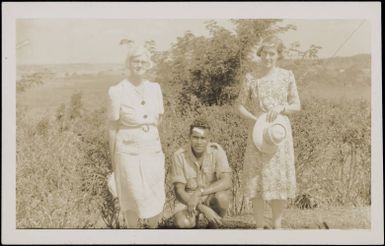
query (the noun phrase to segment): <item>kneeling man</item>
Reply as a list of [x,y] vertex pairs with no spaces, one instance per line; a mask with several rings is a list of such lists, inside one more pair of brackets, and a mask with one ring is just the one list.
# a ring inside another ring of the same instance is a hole
[[209,222],[209,227],[216,228],[222,224],[222,218],[226,215],[232,196],[231,187],[232,189],[231,170],[224,150],[219,144],[210,142],[210,127],[206,119],[200,118],[194,121],[190,126],[190,140],[188,144],[175,152],[171,173],[177,200],[176,202],[175,225],[179,228],[192,228],[196,226],[199,214],[203,214]]

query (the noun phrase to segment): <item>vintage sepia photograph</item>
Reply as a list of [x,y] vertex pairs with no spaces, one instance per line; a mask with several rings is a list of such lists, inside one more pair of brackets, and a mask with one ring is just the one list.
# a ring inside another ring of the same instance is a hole
[[[7,105],[13,110],[14,120],[7,123],[13,134],[14,149],[9,154],[12,161],[2,162],[14,172],[5,194],[12,194],[15,203],[7,202],[14,212],[11,230],[29,233],[35,243],[38,237],[31,234],[47,231],[64,238],[62,242],[115,243],[108,238],[117,235],[121,243],[155,242],[188,243],[228,242],[221,235],[234,233],[237,242],[250,243],[272,242],[289,244],[295,241],[283,241],[291,235],[310,235],[302,243],[331,242],[336,236],[312,241],[311,233],[342,233],[349,241],[349,234],[363,233],[363,239],[354,243],[374,242],[383,243],[382,136],[382,105],[374,102],[381,102],[381,49],[374,52],[380,45],[380,4],[368,4],[360,16],[356,14],[360,6],[351,4],[351,16],[335,11],[327,18],[323,7],[320,16],[309,17],[310,10],[288,15],[232,15],[230,10],[223,10],[223,15],[199,15],[196,8],[191,8],[196,16],[181,17],[173,7],[189,12],[187,6],[156,3],[122,3],[121,7],[134,15],[125,18],[117,3],[61,3],[69,17],[48,15],[55,3],[40,3],[42,14],[26,14],[26,8],[13,4],[13,10],[23,9],[12,20],[14,24],[9,34],[15,37],[1,45],[11,52],[3,56],[2,66],[12,67],[14,74],[2,83],[12,98]],[[89,8],[91,12],[82,17],[69,12],[71,4],[81,10]],[[171,14],[149,17],[156,6],[170,10]],[[98,234],[99,238],[76,241],[82,233]],[[257,8],[275,9],[277,5],[248,3]],[[115,10],[116,14],[100,14],[104,7]],[[221,3],[208,3],[207,10],[215,10]],[[268,237],[268,241],[257,241],[258,235]],[[204,3],[188,3],[194,6],[206,7]],[[287,3],[288,12],[296,6]],[[182,241],[185,232],[189,240]],[[142,17],[135,9],[143,11]]]

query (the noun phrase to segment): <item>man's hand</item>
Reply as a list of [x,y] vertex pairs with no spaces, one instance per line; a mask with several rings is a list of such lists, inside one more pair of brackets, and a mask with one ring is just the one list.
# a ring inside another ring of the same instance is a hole
[[203,205],[200,207],[200,211],[204,214],[208,221],[218,226],[218,225],[222,225],[222,219],[214,210],[209,207]]
[[197,205],[198,205],[200,201],[201,194],[202,193],[198,190],[192,193],[190,198],[187,203],[187,208],[188,212],[192,215],[195,214]]

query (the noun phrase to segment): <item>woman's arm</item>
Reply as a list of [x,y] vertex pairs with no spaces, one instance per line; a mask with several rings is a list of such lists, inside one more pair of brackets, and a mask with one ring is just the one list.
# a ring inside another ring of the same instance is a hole
[[159,114],[157,122],[157,126],[158,126],[162,123],[163,115],[164,114]]
[[255,121],[258,119],[250,112],[241,104],[237,104],[237,109],[240,114],[240,115],[242,118],[254,121]]
[[245,106],[250,98],[250,87],[249,76],[247,75],[246,74],[244,82],[242,84],[241,89],[239,93],[236,105],[236,109],[238,113],[239,112],[241,117],[245,119],[254,121],[257,119],[256,118],[251,112],[247,110]]
[[157,83],[158,87],[158,97],[159,111],[158,111],[159,113],[157,121],[157,122],[158,127],[161,123],[163,118],[164,110],[164,105],[163,96],[160,85],[158,84]]
[[290,70],[289,75],[289,77],[290,81],[288,93],[288,102],[285,106],[284,104],[284,108],[282,112],[283,113],[287,115],[290,114],[300,111],[301,107],[300,101],[297,88],[295,79],[293,74]]
[[111,86],[108,92],[107,114],[107,127],[109,144],[111,160],[112,164],[112,170],[115,171],[115,163],[114,156],[115,148],[116,136],[118,129],[119,125],[120,109],[120,97],[118,92],[116,88],[112,87]]
[[114,157],[116,137],[117,130],[118,125],[118,121],[112,121],[112,119],[109,123],[108,132],[109,145],[110,149],[110,153],[112,164],[112,170],[115,171],[115,162]]
[[283,109],[282,113],[287,115],[300,111],[301,109],[300,103],[292,103],[290,104],[286,104],[284,107],[284,111]]

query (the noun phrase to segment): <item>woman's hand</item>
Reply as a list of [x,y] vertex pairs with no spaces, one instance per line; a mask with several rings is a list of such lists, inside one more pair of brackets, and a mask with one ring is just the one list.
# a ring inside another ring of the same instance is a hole
[[283,112],[285,108],[285,106],[283,105],[278,105],[274,107],[268,111],[267,116],[266,118],[268,122],[271,122],[275,120],[279,114]]

